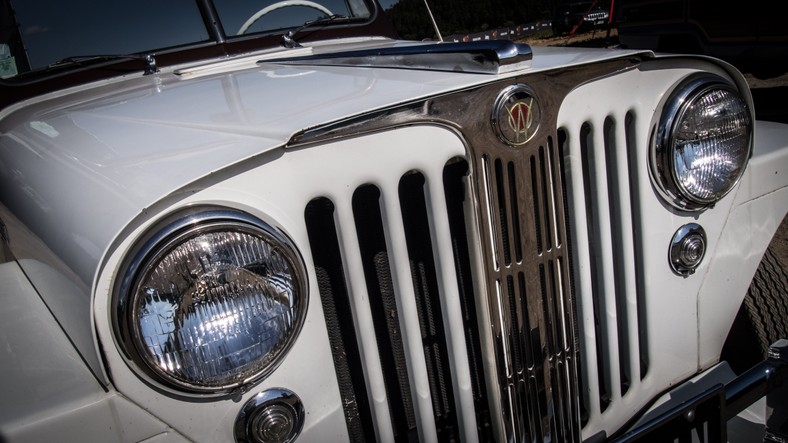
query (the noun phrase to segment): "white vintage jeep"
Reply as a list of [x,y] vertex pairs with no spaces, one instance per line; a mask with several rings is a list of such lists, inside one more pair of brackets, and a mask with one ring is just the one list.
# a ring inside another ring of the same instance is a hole
[[0,40],[0,394],[0,441],[236,441],[240,442],[339,441],[647,441],[734,440],[752,426],[773,442],[786,433],[786,342],[785,270],[762,258],[788,209],[788,125],[755,121],[751,95],[742,75],[728,64],[702,57],[657,56],[649,51],[531,47],[506,41],[455,44],[399,41],[378,4],[365,0],[306,1],[149,0],[119,4],[3,0]]

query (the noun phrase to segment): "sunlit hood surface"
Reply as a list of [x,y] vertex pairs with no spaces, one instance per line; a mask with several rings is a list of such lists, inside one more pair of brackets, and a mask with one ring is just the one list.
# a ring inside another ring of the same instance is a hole
[[[66,262],[73,264],[75,273],[87,284],[91,284],[98,262],[110,242],[132,218],[163,197],[196,180],[232,164],[282,146],[298,131],[412,100],[470,86],[499,78],[491,75],[439,72],[416,69],[390,69],[337,66],[286,65],[264,62],[239,71],[216,69],[209,75],[194,77],[164,73],[84,87],[67,93],[14,106],[17,110],[4,111],[0,125],[0,192],[6,204]],[[535,47],[529,72],[633,54],[629,52],[604,50],[572,51]]]

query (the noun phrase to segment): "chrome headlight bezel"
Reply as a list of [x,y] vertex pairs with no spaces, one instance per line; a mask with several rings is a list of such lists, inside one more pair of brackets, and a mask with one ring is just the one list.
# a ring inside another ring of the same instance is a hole
[[[650,148],[649,163],[650,176],[660,196],[669,204],[675,208],[684,211],[697,212],[713,206],[730,192],[740,180],[752,154],[754,117],[750,108],[735,86],[720,76],[708,74],[697,74],[685,79],[673,92],[666,101],[657,125],[655,136]],[[723,91],[739,101],[739,105],[746,118],[743,124],[746,147],[741,158],[741,163],[732,168],[733,172],[722,180],[723,186],[708,198],[691,192],[679,176],[675,160],[677,132],[692,106],[712,91]]]
[[[297,338],[305,321],[308,299],[307,274],[301,257],[293,242],[278,229],[247,213],[233,209],[212,207],[198,207],[175,213],[153,226],[129,253],[121,266],[112,301],[111,311],[115,340],[128,366],[145,382],[171,393],[190,396],[222,396],[242,389],[265,378],[279,366]],[[284,339],[263,365],[242,378],[218,384],[192,383],[179,379],[156,365],[144,349],[137,320],[136,298],[141,281],[156,264],[180,245],[204,235],[223,232],[255,236],[267,243],[284,259],[292,272],[292,325]]]

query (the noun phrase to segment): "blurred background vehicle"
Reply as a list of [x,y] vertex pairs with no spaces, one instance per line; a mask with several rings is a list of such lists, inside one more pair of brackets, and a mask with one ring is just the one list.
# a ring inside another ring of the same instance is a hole
[[597,1],[581,1],[579,2],[573,2],[559,3],[555,9],[552,20],[552,30],[555,35],[559,35],[608,26],[610,15],[608,10],[603,8]]
[[785,25],[788,9],[787,2],[760,0],[724,5],[715,0],[621,0],[615,4],[615,18],[620,44],[626,48],[648,49],[663,52],[704,54],[723,59],[735,65],[742,71],[751,72],[759,78],[775,77],[788,71],[788,29]]

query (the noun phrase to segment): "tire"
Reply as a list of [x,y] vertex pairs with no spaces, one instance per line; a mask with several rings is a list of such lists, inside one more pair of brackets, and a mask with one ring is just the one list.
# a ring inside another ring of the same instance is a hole
[[770,345],[780,338],[788,338],[788,273],[781,259],[775,251],[775,247],[769,246],[754,276],[745,298],[744,305],[746,313],[760,346],[761,353],[765,357]]

